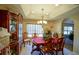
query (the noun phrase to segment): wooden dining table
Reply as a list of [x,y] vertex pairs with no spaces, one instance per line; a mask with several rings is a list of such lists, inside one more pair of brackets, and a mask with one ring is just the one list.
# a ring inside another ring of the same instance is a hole
[[40,50],[40,46],[45,44],[45,40],[44,42],[43,37],[37,37],[32,39],[32,43],[35,44],[36,48],[33,49],[32,47],[32,51],[31,54],[35,51],[37,51],[42,52]]
[[[35,51],[39,51],[41,53],[40,49],[41,51],[40,46],[41,46],[45,45],[46,41],[42,38],[44,37],[37,37],[32,39],[32,43],[35,44],[36,48],[33,49],[32,47],[32,51],[31,54]],[[53,44],[53,41],[52,42]]]
[[32,41],[32,42],[38,44],[36,45],[41,45],[45,43],[45,39],[44,41],[43,37],[35,37],[37,38],[33,38]]
[[[41,54],[41,50],[40,46],[44,46],[46,42],[43,37],[37,37],[32,39],[32,43],[35,44],[36,48],[33,49],[32,47],[32,51],[31,54],[35,51],[39,51]],[[55,46],[59,43],[58,42],[57,40],[62,38],[49,38],[52,39],[52,45],[56,45]],[[55,40],[54,41],[54,39],[55,39]]]

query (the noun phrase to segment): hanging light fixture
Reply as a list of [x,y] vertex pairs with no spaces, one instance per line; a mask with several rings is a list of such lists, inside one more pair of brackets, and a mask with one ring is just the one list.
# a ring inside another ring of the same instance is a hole
[[43,20],[45,21],[40,21],[36,22],[39,24],[43,24],[41,23],[47,24],[47,21]]
[[55,6],[59,6],[59,4],[55,4]]
[[43,27],[43,24],[47,24],[47,22],[48,21],[44,20],[44,15],[45,17],[44,12],[44,8],[40,9],[42,10],[42,17],[41,15],[42,18],[43,19],[37,22],[38,24],[42,24]]

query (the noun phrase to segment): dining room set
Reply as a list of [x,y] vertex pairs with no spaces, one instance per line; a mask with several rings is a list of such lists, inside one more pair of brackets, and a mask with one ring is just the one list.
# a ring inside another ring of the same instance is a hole
[[32,49],[31,54],[35,53],[33,52],[35,51],[39,51],[40,52],[39,55],[58,55],[59,52],[63,53],[61,54],[64,55],[64,50],[63,52],[64,46],[64,37],[63,36],[59,37],[58,33],[56,32],[53,33],[53,37],[51,31],[48,30],[47,32],[43,33],[43,37],[38,37],[35,32],[34,35],[32,38]]

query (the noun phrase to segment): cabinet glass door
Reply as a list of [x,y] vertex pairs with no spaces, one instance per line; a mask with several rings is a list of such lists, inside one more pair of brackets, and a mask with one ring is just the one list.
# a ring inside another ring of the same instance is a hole
[[11,17],[10,22],[10,32],[13,33],[16,31],[16,23],[15,18]]
[[23,40],[22,39],[22,24],[20,22],[19,27],[19,41]]

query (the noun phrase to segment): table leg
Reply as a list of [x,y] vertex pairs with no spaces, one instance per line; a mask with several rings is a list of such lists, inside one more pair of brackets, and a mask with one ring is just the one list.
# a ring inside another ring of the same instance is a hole
[[32,48],[32,50],[31,54],[35,51],[40,51],[40,45],[37,45],[35,49]]

